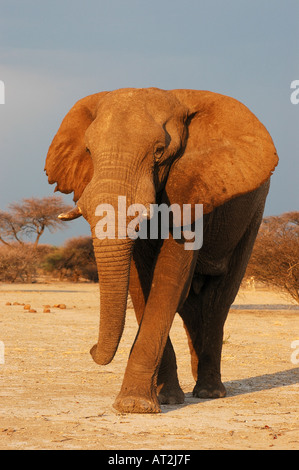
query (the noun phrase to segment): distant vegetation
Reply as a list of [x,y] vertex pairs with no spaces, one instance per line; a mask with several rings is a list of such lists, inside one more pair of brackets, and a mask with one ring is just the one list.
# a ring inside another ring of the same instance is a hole
[[92,281],[97,281],[97,273],[91,237],[81,237],[68,240],[61,248],[39,244],[40,240],[46,229],[52,233],[65,228],[65,223],[56,217],[61,213],[70,210],[70,206],[65,205],[61,197],[54,196],[52,197],[24,199],[20,202],[10,204],[7,211],[0,211],[0,282],[35,282],[39,279],[50,277],[62,280],[67,279],[75,282],[84,279]]
[[91,236],[68,239],[62,247],[57,247],[46,245],[41,245],[37,247],[30,243],[23,244],[22,246],[16,243],[6,246],[0,246],[0,282],[36,282],[54,279],[59,281],[68,280],[73,282],[84,281],[96,282],[98,277]]
[[16,243],[22,246],[26,242],[23,240],[34,238],[33,247],[36,248],[46,228],[52,233],[59,229],[65,228],[65,223],[56,217],[61,213],[69,211],[71,207],[64,204],[61,197],[53,196],[52,197],[23,199],[20,203],[11,203],[8,207],[8,211],[0,211],[0,242],[7,246],[12,246]]
[[265,217],[260,228],[249,264],[245,275],[245,279],[253,278],[258,282],[286,293],[299,303],[299,212],[290,212],[279,216]]
[[59,248],[53,248],[51,252],[46,255],[41,263],[41,267],[44,273],[50,273],[61,280],[67,279],[77,283],[81,278],[96,282],[98,279],[98,275],[94,253],[93,245],[91,237],[78,237],[67,240],[65,244]]
[[24,199],[20,202],[10,204],[7,211],[0,211],[0,282],[35,282],[40,279],[51,278],[62,280],[66,279],[76,282],[83,279],[94,281],[98,280],[92,241],[90,237],[81,237],[70,239],[61,247],[57,247],[39,244],[41,237],[47,228],[51,233],[66,228],[66,224],[57,217],[60,213],[68,211],[72,208],[64,204],[61,197],[54,196],[52,197]]
[[[0,282],[34,282],[47,279],[67,280],[76,282],[84,280],[94,282],[98,280],[97,270],[92,241],[91,237],[80,237],[67,240],[63,246],[57,247],[39,244],[40,239],[46,228],[53,232],[66,226],[58,219],[57,215],[70,209],[58,196],[40,199],[34,198],[24,200],[20,203],[11,204],[8,211],[0,211]],[[289,212],[276,217],[264,217],[244,279],[253,282],[260,283],[288,294],[299,303],[299,212]],[[25,240],[33,237],[35,241],[31,242]]]

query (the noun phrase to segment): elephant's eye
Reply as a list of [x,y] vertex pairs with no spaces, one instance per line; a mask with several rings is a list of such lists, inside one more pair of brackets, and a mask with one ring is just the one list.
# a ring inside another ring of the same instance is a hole
[[87,146],[86,148],[86,152],[90,154],[91,154],[90,150]]
[[160,145],[156,147],[154,151],[154,155],[155,161],[157,161],[161,158],[163,154],[165,149],[164,148],[162,145]]

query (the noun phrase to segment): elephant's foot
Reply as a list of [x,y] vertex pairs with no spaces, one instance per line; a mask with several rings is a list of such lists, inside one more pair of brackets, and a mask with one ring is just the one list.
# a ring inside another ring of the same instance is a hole
[[223,384],[220,380],[210,380],[212,379],[204,381],[205,380],[198,380],[194,388],[193,392],[193,396],[197,398],[207,399],[210,398],[222,398],[226,396],[226,390]]
[[133,395],[129,395],[123,396],[120,393],[114,402],[113,407],[118,411],[124,413],[157,413],[162,412],[159,405],[158,400],[153,399],[146,397]]
[[[173,388],[169,387],[165,383],[161,388],[158,394],[158,399],[160,404],[170,404],[168,405],[180,404],[184,403],[185,399],[185,397],[184,393],[180,387],[179,384],[177,387]],[[159,386],[158,389],[159,391]]]

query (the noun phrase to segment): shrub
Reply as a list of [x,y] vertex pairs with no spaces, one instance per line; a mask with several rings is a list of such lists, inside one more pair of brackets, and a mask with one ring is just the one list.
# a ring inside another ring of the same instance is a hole
[[46,272],[49,272],[59,277],[59,279],[69,279],[77,283],[81,277],[82,278],[95,282],[98,280],[98,276],[92,240],[91,237],[78,237],[67,240],[63,247],[56,249],[44,259],[43,268]]
[[291,212],[278,216],[265,218],[260,228],[252,254],[251,258],[248,265],[245,277],[249,279],[252,275],[257,281],[285,292],[299,303],[299,212]]
[[50,252],[51,248],[47,246],[41,246],[37,249],[34,248],[32,244],[27,244],[21,245],[17,243],[9,246],[0,246],[0,281],[5,282],[31,282],[35,281],[37,276],[39,267],[44,256]]

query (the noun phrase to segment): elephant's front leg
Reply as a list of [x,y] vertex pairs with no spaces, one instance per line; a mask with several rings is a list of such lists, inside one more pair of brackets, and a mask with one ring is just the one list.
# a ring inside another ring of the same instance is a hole
[[[134,308],[138,324],[140,325],[150,291],[152,280],[152,274],[159,242],[154,243],[153,241],[137,239],[135,246],[133,258],[131,262],[130,277],[130,293]],[[159,369],[157,380],[157,387],[158,399],[160,404],[179,404],[184,402],[185,397],[179,383],[177,372],[177,366],[175,354],[169,335],[166,344]]]
[[144,413],[154,413],[161,412],[157,395],[157,378],[168,336],[178,306],[186,296],[189,288],[194,268],[197,252],[184,250],[184,244],[171,238],[164,240],[158,258],[156,262],[152,280],[151,288],[142,319],[128,362],[121,390],[114,404],[115,408],[121,412]]

